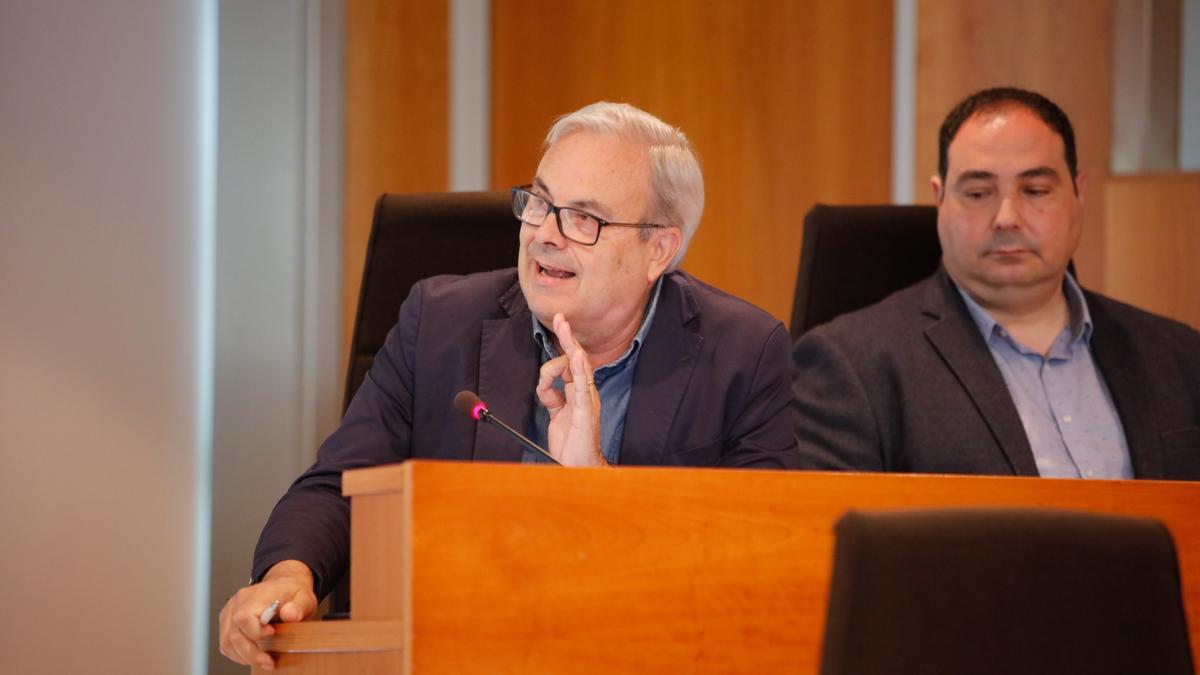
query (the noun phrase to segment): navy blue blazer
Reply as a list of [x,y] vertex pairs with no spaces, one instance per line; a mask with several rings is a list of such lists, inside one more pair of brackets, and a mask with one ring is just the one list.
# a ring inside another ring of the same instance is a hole
[[[273,510],[256,547],[253,576],[256,581],[277,561],[296,558],[309,565],[317,579],[318,598],[325,594],[348,567],[349,507],[341,492],[341,471],[417,458],[457,460],[520,461],[522,446],[498,430],[463,416],[452,407],[453,398],[460,390],[475,390],[497,416],[520,429],[533,429],[540,358],[532,333],[532,316],[519,286],[515,268],[466,276],[435,277],[416,283],[341,424],[320,449],[315,464],[295,482]],[[783,324],[761,310],[678,271],[665,274],[655,318],[639,355],[623,432],[620,460],[621,465],[705,466],[795,468],[798,462],[790,415],[790,338]]]
[[[794,348],[794,415],[803,468],[870,471],[1038,476],[1030,444],[1000,371],[956,287],[942,268],[934,276],[867,308],[840,317],[803,335]],[[1096,363],[1107,384],[1125,433],[1136,478],[1200,480],[1200,335],[1192,328],[1091,292],[1084,291],[1093,322],[1091,345]]]

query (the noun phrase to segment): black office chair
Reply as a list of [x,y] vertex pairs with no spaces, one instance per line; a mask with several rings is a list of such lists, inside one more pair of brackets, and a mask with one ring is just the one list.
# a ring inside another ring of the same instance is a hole
[[[345,385],[343,407],[344,412],[370,368],[389,331],[397,321],[399,309],[415,281],[439,274],[465,274],[514,266],[517,260],[519,223],[512,213],[510,193],[505,191],[414,194],[384,194],[377,201],[367,248]],[[328,618],[344,618],[348,615],[350,595],[347,575],[339,581],[330,597]]]
[[1190,675],[1194,674],[1174,543],[1168,530],[1156,520],[1056,510],[979,508],[896,512],[849,512],[839,519],[821,667],[821,675],[984,675],[1085,673],[1092,675],[1143,673]]
[[514,266],[517,260],[519,223],[512,213],[510,194],[505,191],[414,194],[383,194],[377,202],[366,255],[348,366],[343,406],[345,410],[398,317],[399,309],[415,281],[439,274],[465,274]]
[[928,277],[937,269],[941,256],[941,250],[936,231],[937,208],[930,206],[833,206],[817,204],[806,214],[790,331],[793,341],[812,328],[845,313],[871,305],[892,293]]
[[[832,206],[817,203],[806,215],[790,329],[793,341],[809,330],[842,314],[866,307],[933,274],[939,266],[942,252],[937,234],[937,210],[935,206],[906,205]],[[1073,260],[1067,270],[1077,278]]]

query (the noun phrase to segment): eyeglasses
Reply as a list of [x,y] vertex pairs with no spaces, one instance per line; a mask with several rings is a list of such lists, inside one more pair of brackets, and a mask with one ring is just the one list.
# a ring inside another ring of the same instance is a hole
[[555,206],[529,190],[532,184],[511,188],[513,213],[521,222],[535,226],[541,226],[550,214],[554,214],[560,233],[568,240],[588,246],[596,245],[602,228],[612,226],[645,229],[665,228],[665,225],[640,223],[619,223],[609,222],[588,213],[572,208]]

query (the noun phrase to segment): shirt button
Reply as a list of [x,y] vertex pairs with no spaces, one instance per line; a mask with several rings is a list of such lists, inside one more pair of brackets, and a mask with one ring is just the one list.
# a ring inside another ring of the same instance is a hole
[[1063,422],[1067,423],[1071,423],[1073,418],[1069,415],[1067,415],[1062,418]]

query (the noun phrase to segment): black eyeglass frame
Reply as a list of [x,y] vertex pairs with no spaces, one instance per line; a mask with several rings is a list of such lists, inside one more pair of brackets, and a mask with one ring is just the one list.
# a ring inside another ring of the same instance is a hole
[[[612,226],[642,229],[657,229],[670,227],[666,225],[649,223],[627,223],[609,222],[595,215],[573,207],[561,207],[553,204],[546,199],[531,191],[533,184],[511,187],[511,202],[513,214],[520,222],[538,227],[545,223],[545,217],[541,223],[534,223],[524,220],[518,212],[517,203],[519,193],[523,193],[539,200],[546,204],[548,209],[546,218],[553,215],[560,234],[568,240],[586,246],[594,246],[599,240],[600,235],[604,228]],[[595,238],[591,242],[581,241],[566,234],[559,213],[562,209],[582,214],[597,221],[598,225]]]

